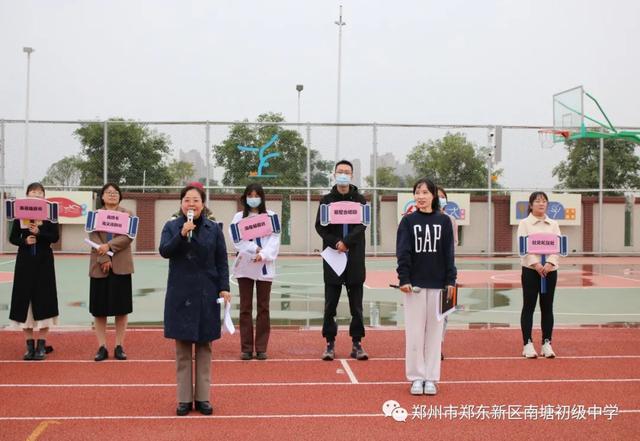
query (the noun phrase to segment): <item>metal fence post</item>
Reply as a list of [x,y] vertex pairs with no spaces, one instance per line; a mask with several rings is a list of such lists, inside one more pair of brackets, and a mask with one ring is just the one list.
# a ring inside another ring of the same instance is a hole
[[[5,121],[0,119],[0,187],[0,209],[4,209],[4,204],[5,186]],[[0,221],[0,252],[4,253],[4,247],[6,226],[6,222]]]
[[378,154],[377,149],[378,145],[377,134],[378,129],[376,124],[374,121],[372,128],[372,138],[373,160],[373,186],[374,188],[372,198],[373,196],[372,217],[373,243],[374,256],[377,256],[378,240],[377,222],[378,210],[378,206],[377,179],[377,158]]
[[[0,185],[4,186],[5,182],[5,121],[0,119]],[[4,187],[3,190],[4,192]]]
[[493,251],[492,241],[493,233],[492,198],[492,150],[491,152],[492,144],[491,130],[492,129],[488,128],[489,132],[488,137],[488,146],[489,150],[487,158],[487,187],[488,191],[487,208],[487,255],[492,257]]
[[205,152],[206,158],[205,162],[206,166],[206,179],[205,177],[206,198],[205,205],[209,205],[208,204],[210,197],[210,187],[209,189],[210,184],[209,180],[211,175],[211,169],[210,158],[211,154],[210,149],[210,125],[209,121],[206,121],[205,130]]
[[103,185],[108,182],[108,120],[105,120],[103,126],[104,124],[103,143]]
[[307,157],[306,163],[307,185],[307,195],[306,199],[307,209],[306,246],[306,253],[308,256],[311,255],[311,227],[312,223],[311,210],[311,193],[310,189],[311,185],[311,127],[308,123],[306,126],[306,135]]

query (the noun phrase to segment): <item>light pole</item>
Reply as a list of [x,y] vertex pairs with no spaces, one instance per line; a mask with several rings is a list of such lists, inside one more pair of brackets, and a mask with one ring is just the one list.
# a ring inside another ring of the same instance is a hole
[[24,150],[23,169],[23,185],[26,191],[26,187],[28,184],[27,179],[29,148],[28,136],[29,134],[29,118],[30,84],[30,61],[31,53],[34,52],[34,49],[30,47],[23,47],[23,52],[27,53],[27,65],[26,88],[26,99],[25,122]]
[[297,100],[297,117],[298,129],[300,129],[300,109],[301,97],[301,93],[305,87],[301,84],[297,84],[296,86],[298,102]]
[[[333,22],[338,26],[339,31],[338,34],[338,64],[337,87],[337,113],[336,122],[340,125],[340,109],[341,87],[341,51],[342,29],[346,24],[342,19],[342,5],[340,5],[339,10],[339,17],[338,21]],[[336,162],[340,160],[340,126],[338,125],[336,127],[336,136],[335,159]]]

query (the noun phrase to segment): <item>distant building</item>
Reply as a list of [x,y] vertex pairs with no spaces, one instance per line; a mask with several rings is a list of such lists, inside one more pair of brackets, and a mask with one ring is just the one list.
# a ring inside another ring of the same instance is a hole
[[353,169],[352,184],[358,187],[360,187],[362,182],[361,177],[362,173],[362,169],[361,160],[357,158],[356,159],[352,159],[351,161],[353,165]]
[[[377,168],[390,167],[394,170],[394,174],[401,177],[411,176],[415,176],[415,171],[412,165],[408,163],[401,163],[395,159],[395,156],[391,152],[380,155],[377,156]],[[373,153],[370,157],[370,170],[369,175],[373,177],[374,169],[374,156]]]
[[185,152],[181,149],[179,152],[179,161],[183,161],[191,163],[193,166],[194,171],[194,175],[190,177],[190,180],[197,181],[201,179],[206,179],[207,174],[206,165],[199,151],[194,149]]

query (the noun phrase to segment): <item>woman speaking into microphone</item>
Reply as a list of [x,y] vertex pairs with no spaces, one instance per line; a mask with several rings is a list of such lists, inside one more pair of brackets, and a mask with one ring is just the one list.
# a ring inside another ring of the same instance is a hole
[[[169,271],[164,313],[164,337],[176,340],[177,416],[188,415],[194,401],[196,410],[205,415],[210,415],[213,411],[210,401],[211,342],[220,338],[221,329],[219,297],[230,303],[228,260],[224,237],[219,225],[203,216],[205,194],[201,188],[190,185],[182,189],[180,196],[182,215],[167,222],[163,228],[159,250],[162,256],[169,259]],[[195,346],[195,393],[192,375],[192,359]]]

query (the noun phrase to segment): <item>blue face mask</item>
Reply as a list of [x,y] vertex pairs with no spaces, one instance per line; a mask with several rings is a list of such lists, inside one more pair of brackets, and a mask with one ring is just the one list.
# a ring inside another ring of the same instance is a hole
[[340,173],[341,174],[336,174],[335,178],[337,186],[338,185],[343,185],[341,186],[349,185],[351,181],[351,177],[350,176],[346,174]]
[[261,198],[259,197],[247,197],[246,200],[248,206],[252,208],[256,208],[260,206],[261,202]]
[[444,209],[444,208],[447,204],[447,199],[445,198],[439,198],[439,202],[441,210],[442,209]]

